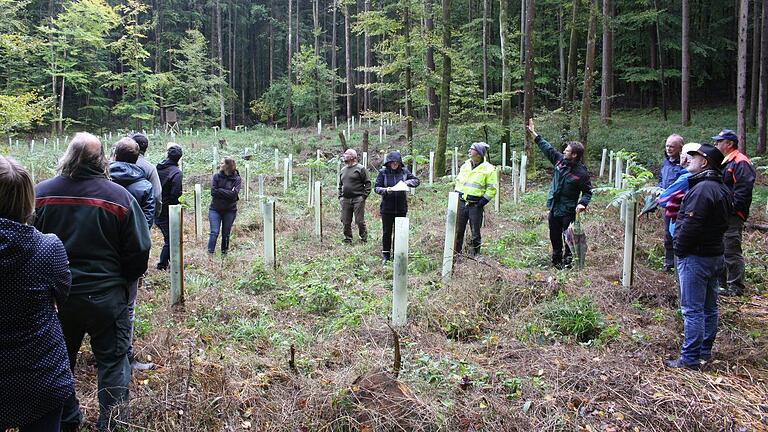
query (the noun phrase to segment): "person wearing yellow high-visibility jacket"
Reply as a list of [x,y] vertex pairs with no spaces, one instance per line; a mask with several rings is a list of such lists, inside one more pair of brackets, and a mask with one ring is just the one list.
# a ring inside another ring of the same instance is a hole
[[459,213],[455,247],[455,253],[461,253],[463,245],[463,240],[467,224],[469,223],[472,235],[472,241],[469,252],[471,256],[476,256],[480,253],[481,241],[481,235],[480,231],[483,219],[483,210],[486,204],[493,200],[497,192],[498,179],[496,169],[493,165],[483,159],[490,146],[483,142],[476,142],[471,145],[469,151],[470,158],[461,167],[455,182],[455,191],[459,193]]

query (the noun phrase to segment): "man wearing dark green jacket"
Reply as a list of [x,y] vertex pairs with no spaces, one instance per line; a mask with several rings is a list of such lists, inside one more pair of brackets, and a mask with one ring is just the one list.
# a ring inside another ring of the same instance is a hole
[[550,210],[548,218],[551,244],[552,244],[552,264],[558,268],[569,265],[572,257],[571,252],[567,245],[563,245],[563,233],[575,219],[577,213],[585,211],[592,197],[592,187],[588,170],[582,162],[584,147],[581,143],[575,141],[569,142],[562,153],[555,149],[545,140],[535,132],[533,121],[531,118],[526,129],[534,138],[541,151],[554,166],[553,177],[547,200],[547,206]]
[[[99,414],[96,427],[106,431],[114,424],[113,417],[120,414],[128,400],[128,386],[130,378],[130,367],[127,355],[130,337],[130,322],[128,318],[128,283],[139,278],[146,271],[151,242],[147,221],[140,206],[130,193],[119,185],[110,181],[107,175],[108,165],[98,138],[88,133],[77,133],[58,165],[59,175],[37,185],[35,227],[42,232],[56,234],[64,244],[69,261],[72,278],[72,285],[69,299],[59,307],[59,316],[68,352],[70,367],[74,369],[78,352],[85,334],[90,334],[91,348],[97,363]],[[76,430],[82,419],[77,398],[74,394],[64,405],[62,417],[62,430]]]

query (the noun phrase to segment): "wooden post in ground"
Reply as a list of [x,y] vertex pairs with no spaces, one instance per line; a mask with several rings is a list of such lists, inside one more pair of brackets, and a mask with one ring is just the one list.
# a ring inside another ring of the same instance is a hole
[[429,156],[429,185],[433,185],[434,181],[434,151],[430,151]]
[[315,235],[322,243],[322,185],[320,181],[315,181],[313,190],[314,198],[314,208],[315,230]]
[[628,288],[632,286],[634,265],[635,237],[635,224],[637,204],[633,199],[631,199],[625,202],[625,210],[626,208],[625,222],[624,251],[623,262],[622,285]]
[[607,149],[603,148],[602,151],[601,163],[600,166],[599,177],[603,177],[606,163]]
[[172,306],[183,303],[184,299],[184,280],[183,257],[183,213],[181,205],[169,205],[170,245],[170,302]]
[[273,270],[276,268],[276,255],[275,214],[275,203],[273,200],[265,199],[262,202],[262,209],[264,233],[263,236],[264,260],[264,265],[266,269]]
[[442,267],[442,278],[443,282],[447,282],[450,278],[452,273],[454,258],[454,250],[456,238],[456,227],[458,219],[459,195],[457,192],[450,192],[448,195],[448,202],[446,216],[446,225],[444,243],[444,247]]
[[409,240],[409,221],[407,217],[395,217],[394,248],[393,283],[392,322],[394,326],[402,326],[406,324],[407,320],[408,292],[408,278],[407,276]]
[[195,237],[198,242],[202,239],[203,227],[202,204],[201,205],[202,189],[202,184],[195,184],[194,189],[194,197],[195,219]]
[[527,156],[523,153],[521,153],[520,161],[521,159],[520,168],[520,176],[519,189],[521,194],[524,194],[526,190],[526,184],[527,180],[526,176],[527,174]]

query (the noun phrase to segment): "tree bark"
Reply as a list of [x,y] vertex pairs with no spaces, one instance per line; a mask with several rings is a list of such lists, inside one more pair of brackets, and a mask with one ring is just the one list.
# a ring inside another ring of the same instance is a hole
[[582,0],[573,0],[573,11],[569,45],[567,78],[566,90],[568,101],[572,103],[575,99],[575,86],[577,62],[577,48],[578,40],[577,25],[578,7],[581,1]]
[[690,17],[689,0],[682,0],[682,53],[681,76],[681,110],[682,126],[690,126],[690,109],[689,102],[690,80]]
[[448,52],[451,45],[450,1],[451,0],[442,0],[443,40],[443,66],[441,87],[440,108],[440,122],[439,126],[437,147],[435,157],[435,173],[441,176],[444,175],[446,167],[445,158],[449,117],[450,90],[451,72],[451,60]]
[[751,82],[750,101],[748,119],[749,127],[755,127],[757,111],[759,86],[759,74],[760,64],[759,59],[760,55],[761,33],[761,23],[760,18],[761,14],[760,3],[761,0],[754,0],[753,25],[752,55],[751,76]]
[[739,27],[738,48],[737,71],[737,134],[739,141],[738,146],[740,151],[746,154],[746,97],[747,65],[747,36],[749,0],[741,0],[739,8]]
[[[221,17],[220,4],[219,0],[216,0],[215,6],[216,8],[216,26],[217,48],[217,59],[219,66],[219,72],[220,76],[224,81],[223,49],[222,43],[221,22]],[[226,128],[226,114],[224,96],[224,86],[222,85],[219,91],[220,121],[220,127],[222,131]]]
[[271,87],[274,77],[274,38],[272,21],[273,13],[273,2],[274,1],[270,0],[269,4],[270,18],[268,24],[269,50],[269,83]]
[[507,0],[500,0],[499,26],[500,30],[500,43],[502,62],[502,102],[501,106],[502,112],[502,142],[510,143],[511,95],[511,87],[510,68],[507,50],[508,38],[508,5]]
[[288,56],[287,59],[287,77],[289,89],[288,92],[288,99],[286,111],[286,129],[290,129],[292,122],[292,109],[291,92],[290,88],[292,84],[292,73],[291,69],[292,57],[292,27],[291,23],[292,15],[292,0],[288,0],[288,13],[287,22],[288,26],[287,51]]
[[613,13],[613,4],[612,0],[603,0],[603,36],[602,59],[601,109],[601,119],[603,123],[610,124],[611,120],[612,112],[613,80],[613,31],[612,27]]
[[410,5],[405,1],[403,13],[404,35],[406,65],[405,70],[405,104],[406,126],[406,134],[407,146],[410,153],[413,154],[413,123],[412,100],[412,78],[411,57],[410,34],[411,29],[410,20]]
[[[331,70],[335,75],[337,72],[337,13],[338,5],[337,0],[333,0],[332,25],[331,54]],[[337,83],[335,80],[332,85],[331,106],[331,116],[332,118],[336,116],[336,95]]]
[[315,108],[316,115],[315,122],[319,121],[321,117],[320,108],[321,104],[320,93],[319,65],[320,59],[320,34],[319,11],[319,0],[313,0],[313,22],[314,26],[313,30],[314,38],[315,72],[314,81],[316,95]]
[[[534,62],[533,39],[533,33],[535,14],[535,0],[525,0],[526,17],[524,29],[525,65],[524,95],[523,110],[524,116],[523,129],[524,131],[528,121],[533,115],[534,77]],[[528,159],[532,161],[533,149],[533,144],[530,139],[529,134],[524,134],[525,143],[524,150]]]
[[560,74],[559,85],[559,101],[561,107],[565,105],[566,89],[566,71],[564,33],[564,28],[563,5],[561,0],[559,4],[558,13],[558,43],[559,65]]
[[592,0],[590,7],[590,13],[587,43],[583,89],[579,137],[580,141],[586,149],[588,141],[589,127],[593,69],[595,56],[595,44],[597,25],[597,16],[599,12],[597,0]]
[[[483,0],[483,26],[482,24],[483,39],[482,43],[483,49],[483,112],[487,113],[488,83],[488,18],[489,0]],[[431,2],[431,0],[426,1]]]
[[[364,63],[365,69],[363,78],[365,86],[364,93],[364,101],[363,105],[366,112],[372,110],[371,103],[371,92],[369,87],[371,83],[371,76],[370,69],[372,65],[371,40],[368,29],[366,28],[364,35]],[[364,0],[364,10],[366,13],[370,11],[370,0]]]
[[352,92],[353,86],[352,82],[353,78],[352,75],[350,37],[350,23],[348,6],[344,5],[344,9],[345,43],[346,86],[346,112],[347,120],[350,122],[353,114],[352,107]]
[[[761,42],[760,59],[760,74],[758,110],[758,134],[757,153],[762,154],[766,152],[767,125],[768,119],[768,37],[763,37]],[[761,34],[768,36],[768,0],[762,0],[762,13]]]
[[665,78],[662,46],[661,41],[660,27],[658,15],[658,9],[657,0],[654,0],[654,8],[657,12],[655,24],[656,40],[658,46],[657,52],[659,57],[658,61],[660,76],[660,86],[662,101],[662,111],[665,122],[668,119],[667,110],[668,109],[665,85]]
[[425,57],[426,69],[427,67],[428,80],[426,84],[427,102],[427,120],[430,127],[434,126],[435,120],[435,108],[437,104],[437,99],[435,90],[430,81],[435,72],[434,52],[434,48],[429,41],[434,30],[433,7],[433,0],[425,0],[425,25],[427,32],[427,43]]

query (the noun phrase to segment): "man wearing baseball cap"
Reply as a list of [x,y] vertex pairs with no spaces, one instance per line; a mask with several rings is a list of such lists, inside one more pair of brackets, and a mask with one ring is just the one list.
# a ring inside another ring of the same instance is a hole
[[720,294],[727,296],[741,295],[745,292],[744,275],[744,259],[742,253],[742,236],[744,224],[748,217],[752,199],[752,192],[756,176],[756,171],[750,160],[738,150],[738,138],[732,130],[725,129],[712,138],[716,146],[725,156],[722,169],[723,175],[723,182],[731,191],[733,203],[733,211],[729,217],[728,229],[725,234],[724,241],[724,251],[726,269],[720,277]]
[[723,184],[722,175],[719,169],[724,157],[718,149],[707,143],[688,147],[689,160],[687,170],[692,174],[688,181],[690,188],[683,198],[675,226],[674,249],[680,285],[680,305],[684,322],[684,338],[679,358],[665,361],[666,367],[677,368],[699,369],[701,361],[708,361],[712,355],[712,348],[717,331],[718,319],[717,292],[718,278],[724,267],[723,247],[723,236],[728,226],[728,217],[732,210],[729,188]]
[[481,244],[481,236],[480,231],[482,224],[484,206],[494,198],[497,192],[498,179],[496,168],[488,162],[483,159],[489,148],[488,144],[484,142],[476,142],[471,145],[468,153],[470,157],[461,167],[455,182],[455,191],[459,193],[460,198],[455,247],[455,253],[460,253],[463,246],[463,240],[467,224],[469,223],[472,235],[472,243],[470,249],[470,256],[479,256]]

